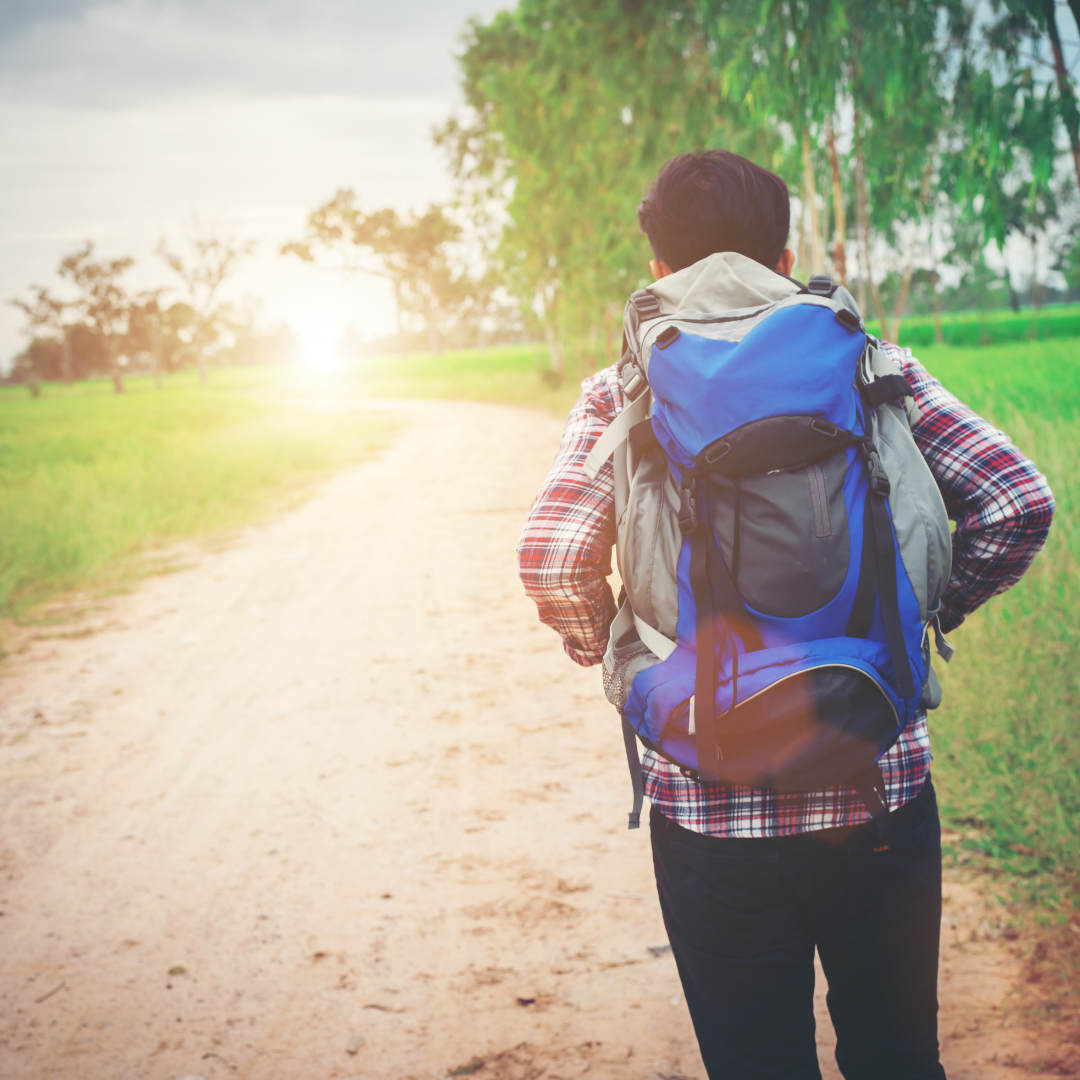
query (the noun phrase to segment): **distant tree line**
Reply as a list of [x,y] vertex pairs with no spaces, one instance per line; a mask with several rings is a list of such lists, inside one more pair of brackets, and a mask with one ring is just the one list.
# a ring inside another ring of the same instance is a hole
[[160,389],[166,375],[187,366],[197,367],[202,384],[207,382],[210,364],[250,363],[286,359],[296,346],[287,328],[267,333],[257,329],[253,315],[222,302],[219,291],[238,263],[252,252],[252,244],[221,233],[195,218],[182,252],[161,241],[155,251],[175,276],[176,284],[133,293],[123,279],[135,262],[131,257],[101,258],[90,240],[59,261],[58,274],[64,284],[59,291],[35,284],[26,296],[8,301],[24,313],[30,344],[15,359],[6,379],[35,386],[43,380],[71,381],[98,376],[109,376],[117,393],[122,393],[126,374],[153,374]]
[[397,332],[392,342],[385,338],[380,344],[392,345],[403,353],[418,346],[438,353],[447,345],[480,345],[536,335],[536,317],[514,304],[484,247],[485,231],[474,226],[466,231],[454,216],[463,217],[459,209],[433,205],[418,213],[400,214],[390,207],[365,213],[351,189],[339,189],[334,196],[309,214],[303,238],[283,245],[282,254],[346,275],[370,274],[388,280],[393,290]]
[[[746,155],[783,175],[795,199],[793,229],[800,274],[827,271],[854,291],[865,314],[896,340],[905,311],[933,312],[941,339],[941,309],[1042,303],[1080,292],[1080,110],[1065,51],[1080,44],[1062,36],[1058,13],[1068,7],[1080,23],[1078,0],[615,0],[520,0],[514,9],[468,23],[459,60],[466,107],[433,133],[457,183],[454,203],[409,213],[363,207],[352,189],[342,189],[309,213],[303,233],[280,253],[335,273],[381,277],[393,291],[397,333],[374,344],[402,351],[546,338],[554,381],[565,378],[568,349],[593,367],[617,357],[623,302],[642,283],[650,252],[636,225],[635,206],[664,159],[684,150],[720,146]],[[178,288],[130,295],[121,284],[131,259],[98,260],[89,244],[62,260],[59,273],[76,293],[67,300],[42,287],[15,303],[25,312],[34,341],[16,361],[15,378],[108,374],[120,391],[125,370],[166,372],[191,362],[204,379],[243,332],[219,296],[221,285],[250,246],[197,229],[183,257],[161,244],[157,251],[176,276]],[[1032,269],[1025,283],[996,268],[987,251],[1027,245]],[[1064,278],[1065,290],[1050,290],[1050,274]]]

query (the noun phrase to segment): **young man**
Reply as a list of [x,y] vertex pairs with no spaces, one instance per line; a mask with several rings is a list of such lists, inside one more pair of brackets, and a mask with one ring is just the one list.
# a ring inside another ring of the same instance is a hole
[[[944,1078],[938,1055],[936,986],[941,909],[940,825],[929,769],[931,757],[925,712],[920,712],[881,761],[889,812],[890,842],[883,844],[862,800],[850,785],[797,794],[696,782],[650,750],[643,757],[655,869],[661,907],[706,1067],[712,1080],[819,1078],[813,1015],[814,952],[817,947],[829,985],[828,1003],[838,1038],[836,1058],[846,1080]],[[883,350],[912,385],[919,416],[912,434],[937,483],[952,521],[952,573],[941,606],[941,625],[947,632],[983,603],[1017,582],[1045,542],[1054,507],[1045,479],[1005,436],[960,403],[905,350],[885,344]],[[591,448],[626,403],[614,366],[584,381],[553,466],[528,515],[518,551],[521,578],[543,621],[559,633],[569,656],[584,667],[601,663],[616,606],[607,579],[615,533],[612,463],[608,462],[592,482],[581,468]],[[735,154],[713,151],[679,155],[665,165],[637,212],[654,251],[651,270],[658,280],[719,252],[736,252],[776,271],[777,300],[790,292],[789,199],[784,181]]]

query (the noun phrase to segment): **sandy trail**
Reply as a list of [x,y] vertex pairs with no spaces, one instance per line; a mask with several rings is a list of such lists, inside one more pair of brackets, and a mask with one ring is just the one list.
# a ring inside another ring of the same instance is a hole
[[[594,672],[576,669],[520,593],[512,554],[521,519],[553,455],[561,424],[543,414],[492,405],[400,404],[406,426],[381,458],[334,476],[301,508],[243,533],[232,547],[111,603],[106,626],[84,639],[40,641],[5,664],[0,685],[0,1074],[6,1077],[137,1080],[351,1077],[424,1080],[481,1059],[477,1080],[595,1076],[705,1079],[652,888],[648,833],[625,830],[628,789],[619,731]],[[970,891],[950,886],[942,981],[944,1054],[953,1078],[1013,1076],[1006,1055],[1032,1056],[1030,1042],[998,1021],[1019,961],[979,929],[983,909]],[[836,1078],[822,987],[818,999],[823,1075]]]

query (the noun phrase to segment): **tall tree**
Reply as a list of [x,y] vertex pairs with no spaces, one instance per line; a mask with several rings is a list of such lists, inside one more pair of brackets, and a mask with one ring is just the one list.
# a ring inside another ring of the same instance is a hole
[[[770,163],[781,140],[767,125],[742,123],[741,107],[726,98],[721,76],[712,62],[697,3],[687,0],[634,4],[614,0],[521,0],[515,10],[499,12],[487,25],[475,20],[468,27],[460,60],[467,109],[437,133],[467,204],[505,223],[495,256],[509,288],[523,307],[535,312],[544,324],[555,378],[564,376],[563,350],[566,336],[584,336],[620,309],[627,295],[646,280],[645,269],[651,253],[637,229],[633,210],[664,159],[683,150],[720,145]],[[730,22],[746,30],[753,13],[745,3]]]
[[956,114],[961,120],[956,149],[947,160],[948,179],[959,221],[981,227],[984,243],[993,239],[1001,250],[1011,234],[1029,240],[1033,257],[1032,294],[1036,307],[1039,302],[1038,242],[1059,215],[1057,165],[1062,153],[1057,136],[1067,113],[1058,84],[1041,76],[1038,49],[1044,30],[1030,4],[1009,3],[996,19],[984,28],[981,42],[988,59],[963,65],[958,81]]
[[227,279],[233,274],[239,262],[254,251],[254,242],[241,240],[230,234],[224,233],[193,215],[187,237],[188,254],[184,255],[169,246],[163,238],[155,251],[181,280],[193,317],[192,329],[193,339],[192,344],[199,372],[200,383],[204,386],[208,383],[209,352],[220,334],[222,309],[220,292]]
[[103,344],[108,358],[109,372],[116,394],[123,393],[121,350],[127,329],[131,300],[120,279],[135,262],[131,257],[108,260],[94,259],[94,243],[88,240],[83,247],[63,259],[60,264],[59,273],[79,290],[79,296],[73,305]]
[[810,208],[811,269],[821,269],[822,231],[818,225],[817,158],[822,142],[828,163],[826,185],[831,188],[838,243],[833,250],[833,273],[843,281],[847,276],[845,183],[836,134],[842,126],[851,134],[850,166],[860,267],[860,292],[866,291],[884,332],[897,334],[902,307],[889,322],[870,265],[879,238],[895,242],[902,232],[906,240],[905,262],[913,267],[913,238],[933,204],[937,157],[943,130],[950,120],[950,63],[957,43],[971,20],[962,0],[874,0],[858,5],[842,0],[766,0],[753,33],[742,48],[721,48],[719,39],[730,6],[718,0],[705,0],[719,44],[712,55],[725,74],[726,85],[754,111],[790,128],[799,146],[801,168],[786,174]]

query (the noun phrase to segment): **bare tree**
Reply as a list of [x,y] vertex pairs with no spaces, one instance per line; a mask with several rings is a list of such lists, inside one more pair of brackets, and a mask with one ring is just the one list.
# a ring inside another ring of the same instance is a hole
[[70,386],[73,380],[70,334],[70,325],[67,314],[74,305],[55,296],[46,287],[32,286],[33,299],[28,301],[21,298],[13,298],[7,302],[22,311],[26,317],[28,334],[33,338],[41,332],[58,338],[62,351],[61,370],[64,383]]
[[154,373],[156,388],[162,390],[165,374],[176,367],[179,359],[190,346],[181,334],[190,330],[193,319],[190,306],[184,303],[176,303],[169,307],[162,306],[161,295],[165,290],[160,288],[139,294],[131,305],[126,345],[130,356],[147,358]]
[[316,251],[331,258],[324,266],[347,274],[366,273],[389,279],[394,290],[399,345],[404,354],[406,343],[404,316],[408,312],[425,320],[435,351],[439,350],[448,311],[457,307],[467,292],[462,274],[454,272],[447,259],[445,245],[458,239],[462,230],[446,216],[442,206],[432,206],[422,213],[400,216],[390,207],[366,214],[358,207],[354,191],[340,188],[333,198],[309,214],[304,240],[285,244],[280,252],[316,264]]
[[208,350],[217,337],[220,311],[219,295],[221,288],[240,260],[252,254],[255,246],[253,241],[242,241],[233,236],[222,233],[193,215],[187,239],[190,251],[186,257],[169,248],[164,239],[159,242],[156,252],[182,281],[193,316],[193,343],[201,384],[205,386],[208,380]]
[[83,316],[85,321],[101,340],[107,352],[110,376],[116,393],[123,393],[122,370],[120,363],[121,348],[126,334],[131,302],[119,279],[135,263],[131,257],[100,261],[93,259],[94,243],[88,240],[83,247],[62,260],[59,269],[60,276],[72,282],[80,292],[79,298],[73,305]]

